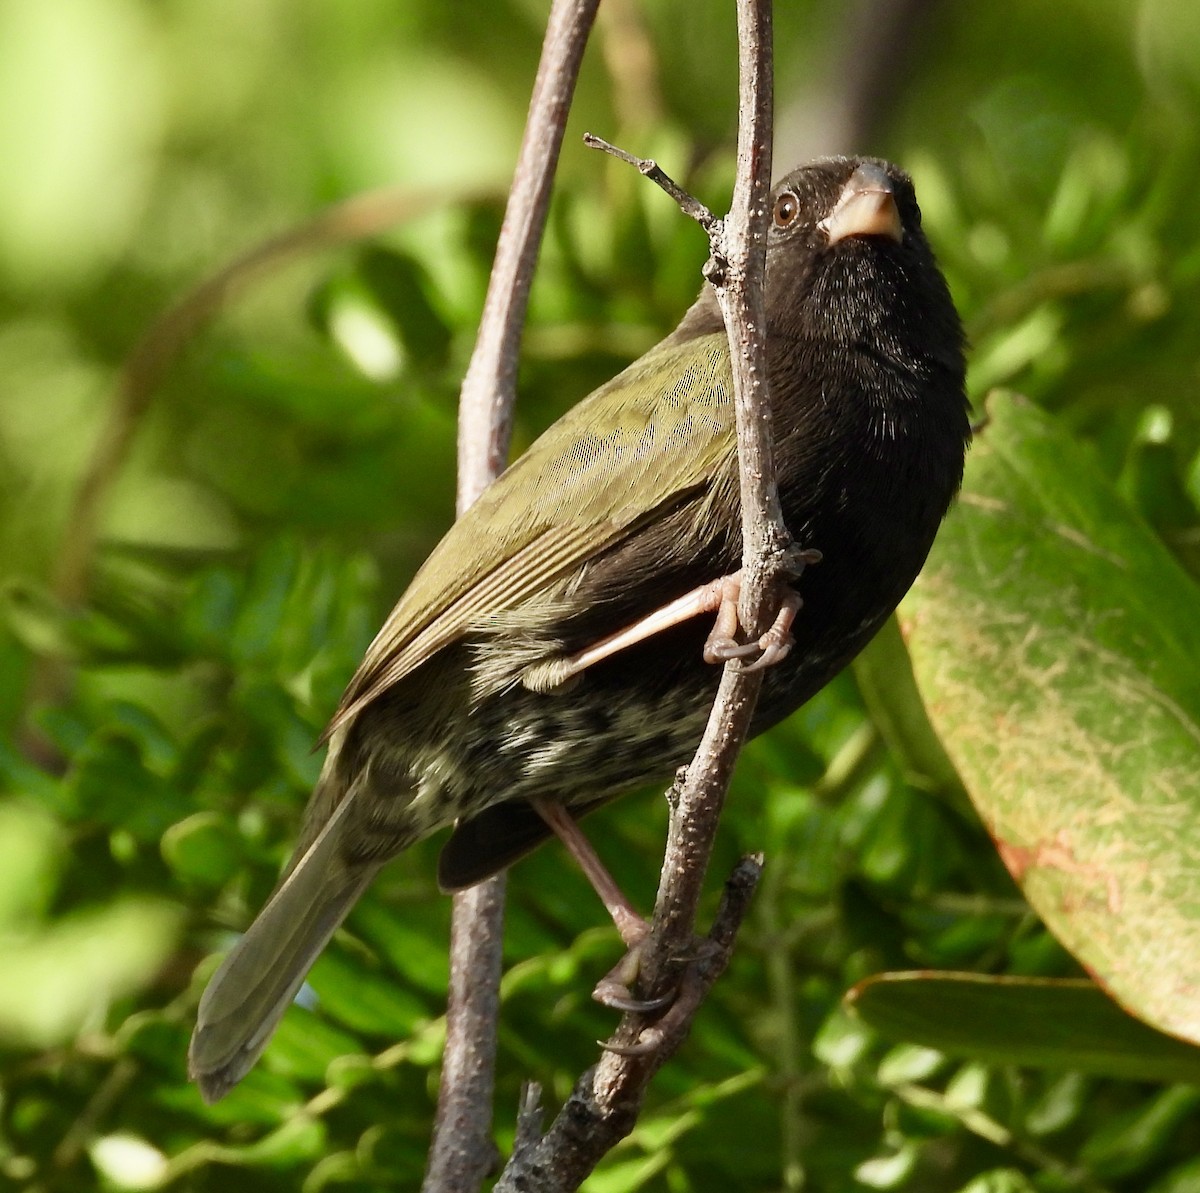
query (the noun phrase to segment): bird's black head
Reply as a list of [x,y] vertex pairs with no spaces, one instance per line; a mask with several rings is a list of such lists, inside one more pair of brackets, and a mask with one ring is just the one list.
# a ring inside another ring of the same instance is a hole
[[963,333],[950,294],[921,226],[921,215],[911,179],[903,170],[878,158],[839,157],[818,160],[791,172],[772,190],[766,302],[770,335],[787,339],[814,339],[847,347],[869,343],[876,352],[919,369],[934,367],[961,379],[964,370]]

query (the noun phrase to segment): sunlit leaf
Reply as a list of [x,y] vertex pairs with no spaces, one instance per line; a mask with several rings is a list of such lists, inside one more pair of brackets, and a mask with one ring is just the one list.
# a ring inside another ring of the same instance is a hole
[[1048,925],[1120,1002],[1161,1029],[1200,1041],[1200,611],[1200,590],[1141,522],[1124,506],[1084,451],[1053,421],[1018,399],[998,395],[989,405],[991,420],[972,449],[963,495],[903,609],[902,623],[929,714],[1011,872]]
[[0,977],[0,1034],[9,1039],[32,1041],[42,1047],[67,1041],[87,1022],[105,1014],[111,1002],[146,985],[162,965],[178,935],[179,910],[161,901],[129,897],[97,911],[80,911],[57,922],[32,940],[8,940],[4,946],[5,961]]

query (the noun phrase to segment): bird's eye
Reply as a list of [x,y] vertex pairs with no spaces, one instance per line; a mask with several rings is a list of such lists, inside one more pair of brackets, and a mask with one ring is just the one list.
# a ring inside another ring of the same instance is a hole
[[800,208],[797,196],[791,192],[784,191],[776,200],[773,209],[773,221],[776,228],[785,228],[792,224],[798,216]]

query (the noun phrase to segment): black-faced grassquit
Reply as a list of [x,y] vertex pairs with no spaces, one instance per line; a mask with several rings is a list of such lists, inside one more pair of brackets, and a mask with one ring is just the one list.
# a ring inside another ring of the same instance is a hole
[[[738,469],[729,349],[717,302],[708,285],[672,334],[552,425],[449,530],[393,610],[352,680],[327,732],[328,754],[291,863],[271,899],[216,972],[202,999],[190,1053],[190,1070],[207,1100],[221,1097],[255,1062],[314,960],[381,866],[413,842],[453,825],[438,874],[447,890],[469,885],[506,866],[551,832],[535,804],[578,816],[637,785],[670,773],[693,755],[714,698],[729,636],[714,638],[712,614],[742,561]],[[779,496],[796,547],[822,556],[797,582],[803,608],[774,641],[752,730],[760,733],[807,701],[863,648],[909,589],[960,484],[969,432],[961,323],[924,234],[911,180],[878,159],[830,158],[794,170],[774,189],[766,281],[767,345]],[[666,629],[645,619],[663,609],[676,610]]]

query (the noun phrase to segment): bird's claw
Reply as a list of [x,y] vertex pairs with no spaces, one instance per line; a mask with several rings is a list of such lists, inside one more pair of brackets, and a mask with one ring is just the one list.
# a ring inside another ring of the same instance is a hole
[[[722,579],[720,589],[721,599],[716,621],[704,646],[703,657],[709,664],[724,663],[734,660],[753,659],[740,668],[747,672],[763,670],[779,663],[786,658],[794,644],[791,627],[803,603],[795,588],[788,586],[783,591],[774,622],[767,631],[755,640],[747,643],[739,643],[734,636],[739,628],[738,602],[740,598],[741,572]],[[792,544],[783,553],[784,568],[793,582],[799,579],[806,567],[821,562],[821,551],[811,548],[800,548]]]
[[752,662],[742,666],[741,670],[747,673],[764,670],[782,661],[790,652],[794,639],[789,635],[784,639],[773,639],[769,641],[771,635],[767,634],[752,646],[757,650],[762,650],[759,658]]
[[642,1033],[635,1043],[625,1044],[612,1041],[596,1041],[601,1048],[616,1055],[633,1058],[651,1055],[658,1051],[664,1043],[664,1034],[657,1028],[651,1027]]
[[635,997],[626,985],[607,977],[598,982],[591,996],[598,1002],[612,1009],[631,1014],[650,1014],[668,1007],[675,1000],[676,994],[672,992],[653,998],[642,999]]
[[740,668],[746,672],[763,670],[780,662],[787,656],[794,644],[794,639],[789,629],[802,603],[797,593],[789,592],[781,606],[775,622],[764,634],[754,641],[743,644],[738,643],[726,634],[713,634],[705,644],[704,659],[710,663],[723,663],[731,660],[757,657]]
[[759,641],[741,644],[730,638],[722,636],[717,638],[711,638],[705,643],[704,654],[705,661],[711,663],[725,662],[735,659],[745,658],[759,653],[761,648]]
[[631,946],[616,966],[598,982],[593,991],[592,997],[601,1004],[624,1013],[649,1014],[663,1009],[671,1004],[676,996],[674,991],[654,998],[642,999],[632,994],[631,987],[638,978],[641,961],[642,941]]
[[707,662],[713,663],[758,657],[740,668],[745,672],[763,670],[782,661],[790,651],[794,641],[790,634],[778,634],[771,630],[754,642],[740,644],[725,638],[707,642],[703,656]]

